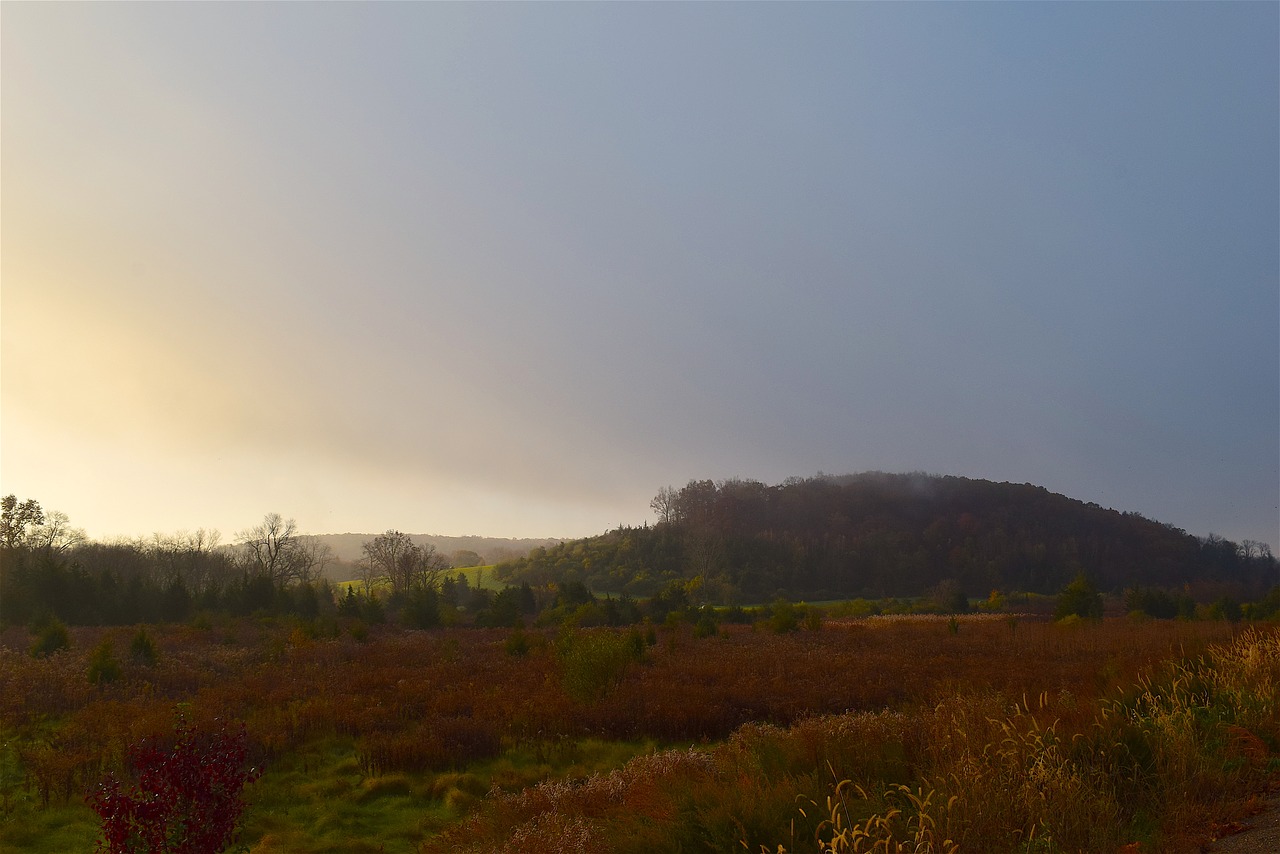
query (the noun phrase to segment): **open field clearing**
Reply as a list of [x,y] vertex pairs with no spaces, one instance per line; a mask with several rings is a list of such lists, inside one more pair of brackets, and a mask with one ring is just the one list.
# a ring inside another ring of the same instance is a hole
[[[495,574],[493,565],[486,566],[464,567],[449,570],[448,574],[452,577],[464,577],[470,589],[479,589],[499,591],[506,586]],[[353,589],[358,593],[364,591],[364,582],[358,579],[350,579],[333,583],[339,597],[345,595],[348,589]],[[379,580],[370,586],[374,593],[385,594],[391,590],[391,584],[385,580]]]
[[[1280,732],[1280,641],[1274,628],[1247,629],[1221,622],[1111,620],[1064,625],[1024,620],[961,617],[956,620],[852,620],[786,634],[740,625],[697,639],[687,623],[658,629],[549,631],[368,629],[360,641],[340,622],[328,638],[293,620],[240,620],[149,628],[156,652],[153,664],[128,659],[132,629],[71,629],[72,648],[38,659],[23,628],[0,635],[0,848],[17,851],[89,851],[98,827],[83,798],[105,772],[118,769],[127,744],[171,730],[177,708],[189,722],[243,721],[261,778],[248,787],[243,842],[254,852],[510,850],[760,850],[813,850],[820,820],[904,839],[907,816],[925,816],[938,833],[935,850],[950,838],[967,851],[1097,851],[1136,841],[1167,851],[1227,820],[1272,769]],[[105,639],[120,657],[119,678],[93,685],[87,674]],[[894,826],[873,824],[894,808],[902,810]]]

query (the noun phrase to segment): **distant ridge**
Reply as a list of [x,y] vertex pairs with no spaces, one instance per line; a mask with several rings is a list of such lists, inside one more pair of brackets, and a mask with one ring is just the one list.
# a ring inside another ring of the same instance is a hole
[[[420,534],[411,534],[411,539],[419,545],[430,544],[439,552],[447,556],[461,550],[477,552],[488,564],[521,557],[538,547],[549,548],[565,541],[561,538],[505,538],[474,536],[451,536]],[[362,546],[380,533],[347,533],[337,534],[321,534],[316,536],[321,542],[330,546],[339,561],[354,562],[363,557]]]

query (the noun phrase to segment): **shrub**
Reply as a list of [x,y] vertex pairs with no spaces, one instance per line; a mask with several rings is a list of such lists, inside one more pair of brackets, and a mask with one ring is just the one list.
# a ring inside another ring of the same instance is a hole
[[155,666],[158,660],[158,653],[154,641],[144,628],[140,628],[132,640],[130,647],[130,660],[134,663],[142,666],[151,667]]
[[611,631],[580,632],[568,630],[561,635],[557,648],[557,656],[562,668],[562,678],[565,691],[572,698],[581,702],[599,700],[621,680],[629,664],[636,659],[636,645],[625,636]]
[[1082,573],[1063,589],[1059,595],[1054,616],[1057,621],[1073,615],[1085,619],[1101,619],[1103,612],[1102,598],[1093,583]]
[[774,632],[780,634],[795,632],[799,625],[799,617],[796,606],[792,603],[784,599],[779,599],[771,607],[772,612],[768,622],[770,629]]
[[932,603],[941,614],[962,614],[969,613],[971,609],[967,595],[955,579],[947,579],[936,586],[932,592]]
[[1208,611],[1208,619],[1223,620],[1230,622],[1239,622],[1242,617],[1242,610],[1240,604],[1229,597],[1223,596],[1210,605]]
[[366,623],[373,624],[381,624],[386,622],[386,616],[385,611],[381,602],[375,594],[362,598],[361,607],[361,617]]
[[821,609],[810,606],[804,610],[802,622],[805,629],[809,631],[818,631],[822,629],[824,618],[824,614]]
[[713,615],[705,610],[695,624],[693,633],[695,638],[700,638],[711,637],[717,635],[719,630]]
[[[1140,613],[1152,617],[1162,619],[1171,619],[1179,616],[1181,608],[1180,600],[1187,597],[1183,594],[1177,597],[1163,590],[1149,589],[1135,587],[1125,592],[1125,606],[1128,611]],[[1194,612],[1194,603],[1192,603],[1192,612]]]
[[179,719],[172,744],[162,744],[149,738],[128,747],[128,763],[137,781],[126,788],[114,775],[109,775],[85,798],[103,822],[97,850],[109,854],[218,854],[235,842],[245,805],[241,797],[244,786],[258,776],[258,770],[247,767],[247,738],[243,726],[234,731],[224,723],[213,731],[201,732]]
[[648,647],[656,644],[656,634],[651,626],[649,629],[649,634],[642,634],[637,627],[632,627],[627,634],[627,640],[631,648],[633,657],[637,660],[643,658],[645,652]]
[[68,631],[65,625],[55,618],[51,620],[39,631],[37,639],[31,649],[31,655],[38,658],[45,657],[70,647],[70,639]]
[[528,639],[524,632],[519,629],[515,629],[508,636],[504,644],[504,650],[508,656],[517,657],[524,657],[529,653],[530,647]]
[[94,650],[89,663],[88,672],[89,682],[95,685],[101,685],[113,682],[119,679],[121,675],[121,669],[113,654],[112,647],[109,639],[104,638]]
[[435,590],[431,588],[416,588],[409,594],[401,612],[401,621],[408,627],[418,629],[427,629],[437,627],[440,623],[439,597]]

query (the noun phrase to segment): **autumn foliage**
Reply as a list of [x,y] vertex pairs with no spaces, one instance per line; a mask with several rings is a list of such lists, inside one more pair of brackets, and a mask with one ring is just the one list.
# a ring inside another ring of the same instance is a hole
[[248,744],[244,729],[221,724],[217,729],[202,731],[180,720],[172,739],[163,741],[149,738],[129,747],[127,766],[135,782],[126,784],[112,773],[89,794],[88,801],[102,821],[102,835],[97,849],[104,854],[219,854],[234,840],[245,805],[241,796],[245,785],[260,774],[248,765]]

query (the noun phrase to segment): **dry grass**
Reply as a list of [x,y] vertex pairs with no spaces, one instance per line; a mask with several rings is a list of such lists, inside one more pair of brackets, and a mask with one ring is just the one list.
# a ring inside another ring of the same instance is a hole
[[[1276,746],[1280,639],[1275,632],[1248,631],[1195,657],[1167,659],[1120,698],[1083,700],[1065,686],[1010,701],[998,690],[959,691],[911,711],[858,712],[805,719],[789,727],[751,723],[693,762],[687,752],[631,764],[605,778],[545,784],[517,795],[496,795],[463,827],[442,837],[425,851],[466,850],[524,851],[597,850],[605,851],[720,850],[733,838],[746,850],[849,852],[1100,852],[1139,840],[1158,850],[1176,845],[1225,810],[1224,792],[1242,799],[1264,779]],[[1107,653],[1112,634],[1090,640],[1097,653]],[[675,778],[663,770],[677,765],[687,772]],[[562,842],[551,842],[551,830],[567,832]]]

